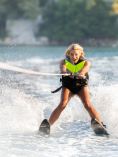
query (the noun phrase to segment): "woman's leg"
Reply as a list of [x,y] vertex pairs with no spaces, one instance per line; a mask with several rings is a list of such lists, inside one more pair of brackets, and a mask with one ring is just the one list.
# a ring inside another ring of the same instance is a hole
[[49,123],[52,125],[59,117],[61,113],[64,109],[69,101],[72,95],[69,89],[65,88],[63,88],[62,91],[61,96],[61,100],[59,104],[56,108],[52,113],[49,119]]
[[82,88],[78,95],[79,95],[80,98],[84,105],[84,106],[88,112],[91,117],[92,118],[98,120],[101,124],[101,119],[99,114],[94,107],[91,102],[90,97],[89,90],[88,86],[86,86]]

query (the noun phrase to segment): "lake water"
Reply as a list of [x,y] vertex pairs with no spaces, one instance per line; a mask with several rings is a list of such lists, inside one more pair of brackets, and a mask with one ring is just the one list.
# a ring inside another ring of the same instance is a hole
[[[107,126],[110,136],[111,137],[104,137],[96,136],[93,132],[90,125],[90,118],[79,99],[75,96],[70,102],[60,117],[60,119],[51,127],[51,135],[43,137],[38,133],[39,126],[43,118],[48,118],[55,107],[58,105],[60,97],[60,92],[51,95],[51,90],[53,90],[60,86],[59,76],[40,76],[28,75],[11,71],[4,70],[0,70],[0,157],[53,157],[106,157],[118,157],[118,93],[118,48],[85,48],[86,56],[93,64],[89,73],[90,77],[89,83],[91,95],[91,99],[95,107],[99,111],[104,122]],[[18,47],[8,47],[0,46],[0,62],[4,62],[11,65],[40,72],[55,73],[59,73],[59,62],[64,56],[65,47],[38,47],[32,46]]]

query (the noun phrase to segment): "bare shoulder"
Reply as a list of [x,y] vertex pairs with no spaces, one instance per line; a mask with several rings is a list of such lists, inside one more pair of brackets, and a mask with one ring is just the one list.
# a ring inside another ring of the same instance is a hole
[[65,61],[64,59],[60,61],[60,69],[61,73],[65,73],[66,72]]
[[91,62],[88,60],[86,60],[85,63],[85,65],[91,66]]
[[87,63],[91,65],[91,61],[89,60],[87,60]]
[[65,64],[65,60],[63,58],[60,62],[60,65],[64,65]]

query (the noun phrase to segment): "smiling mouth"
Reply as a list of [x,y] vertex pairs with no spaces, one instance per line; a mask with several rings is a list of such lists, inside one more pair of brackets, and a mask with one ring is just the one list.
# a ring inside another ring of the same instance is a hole
[[73,59],[74,61],[79,59],[77,58]]
[[74,59],[73,62],[75,63],[79,60],[76,59]]

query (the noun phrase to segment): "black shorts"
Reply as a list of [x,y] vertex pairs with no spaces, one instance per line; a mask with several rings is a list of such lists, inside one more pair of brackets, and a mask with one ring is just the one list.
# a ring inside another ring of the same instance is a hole
[[86,79],[81,79],[71,78],[67,76],[63,77],[62,78],[62,86],[69,89],[73,94],[78,94],[80,90],[84,87],[88,85],[88,80]]

